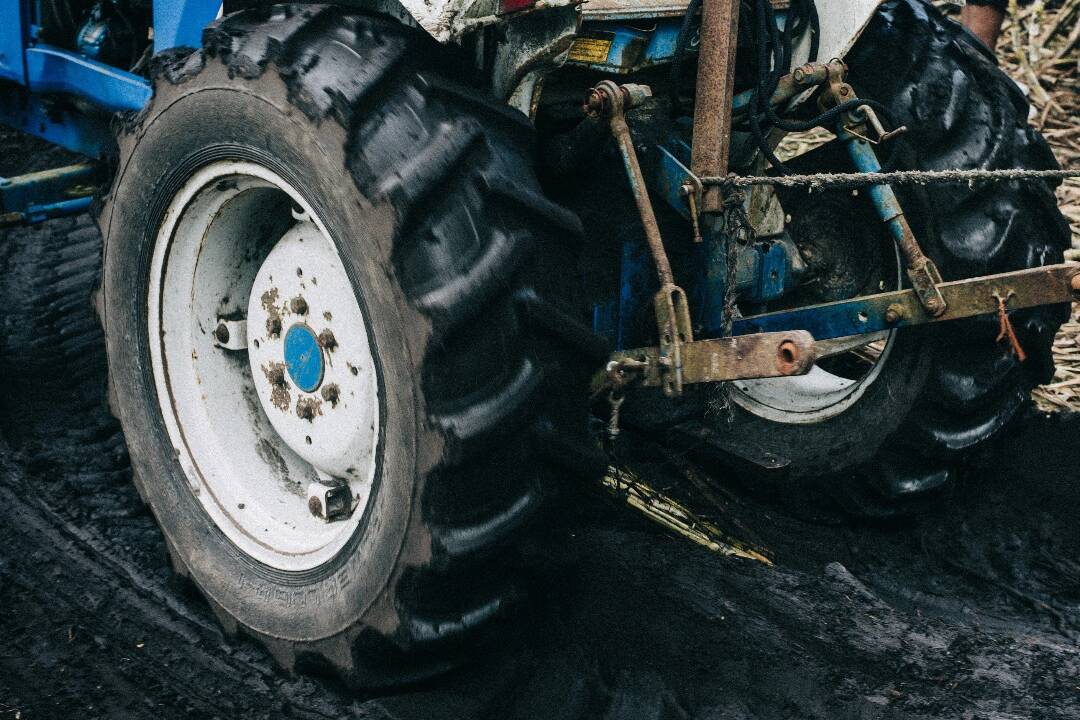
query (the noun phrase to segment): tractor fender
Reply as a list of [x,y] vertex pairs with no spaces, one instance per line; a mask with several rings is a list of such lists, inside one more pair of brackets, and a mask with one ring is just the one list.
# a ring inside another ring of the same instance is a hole
[[[375,0],[384,5],[398,3],[421,28],[441,43],[456,41],[469,32],[502,22],[507,19],[502,8],[503,3],[490,0]],[[514,11],[531,12],[531,7],[535,5],[537,10],[574,6],[581,0],[544,0],[536,3],[512,2]]]
[[[819,17],[820,30],[819,59],[826,61],[833,58],[843,58],[855,43],[882,0],[817,0],[816,4]],[[580,7],[583,20],[645,20],[660,17],[678,17],[684,15],[690,0],[590,0]],[[809,38],[804,36],[795,49],[794,59],[799,64],[806,62],[809,56]],[[409,4],[423,0],[407,0]],[[452,3],[457,0],[445,0]]]
[[[855,44],[877,9],[883,0],[817,0],[816,5],[819,18],[819,41],[818,60],[827,61],[833,58],[843,59]],[[809,36],[804,34],[795,49],[794,56],[794,63],[803,63],[809,59]]]

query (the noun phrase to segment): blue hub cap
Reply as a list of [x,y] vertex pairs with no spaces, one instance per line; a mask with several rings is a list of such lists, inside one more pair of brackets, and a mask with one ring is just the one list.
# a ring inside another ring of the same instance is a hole
[[298,389],[304,392],[312,392],[318,388],[322,380],[324,369],[321,348],[313,330],[305,324],[298,323],[289,328],[284,338],[284,359],[289,376]]

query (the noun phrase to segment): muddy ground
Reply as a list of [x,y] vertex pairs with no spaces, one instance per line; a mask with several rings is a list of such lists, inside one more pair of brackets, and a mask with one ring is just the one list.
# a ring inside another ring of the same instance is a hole
[[[283,677],[259,647],[223,636],[198,593],[171,577],[161,536],[132,486],[122,436],[103,405],[104,359],[88,296],[95,281],[97,233],[86,216],[0,232],[0,376],[5,380],[0,405],[0,718],[382,718],[614,719],[740,718],[1080,718],[1080,524],[1077,520],[1079,416],[1028,415],[921,518],[884,526],[825,526],[801,522],[766,502],[739,495],[730,510],[773,551],[776,567],[723,557],[664,533],[598,494],[582,496],[586,511],[549,532],[552,551],[535,572],[535,602],[522,622],[521,636],[445,680],[391,696],[356,697],[326,679]],[[675,483],[676,472],[658,465],[652,480]]]

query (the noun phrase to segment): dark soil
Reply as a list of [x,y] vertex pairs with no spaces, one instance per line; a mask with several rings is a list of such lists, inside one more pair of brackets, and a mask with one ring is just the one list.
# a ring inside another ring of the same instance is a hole
[[[761,500],[737,499],[729,510],[774,553],[776,567],[725,558],[656,529],[618,505],[586,494],[587,512],[549,532],[550,547],[536,572],[536,599],[519,636],[451,677],[397,695],[368,698],[351,695],[327,679],[281,676],[266,653],[247,641],[226,639],[196,592],[171,576],[162,539],[130,481],[124,442],[104,403],[104,357],[89,297],[97,274],[97,234],[87,217],[0,232],[0,307],[4,308],[0,355],[0,556],[0,718],[290,718],[645,718],[1080,718],[1080,533],[1074,510],[1080,491],[1077,463],[1080,416],[1029,416],[920,519],[881,527],[807,524]],[[651,465],[650,478],[659,485],[676,482],[677,472]]]

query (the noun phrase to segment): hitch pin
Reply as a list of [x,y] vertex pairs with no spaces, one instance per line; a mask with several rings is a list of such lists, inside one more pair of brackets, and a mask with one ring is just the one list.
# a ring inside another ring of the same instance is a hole
[[[689,180],[681,186],[682,193],[687,197],[688,208],[692,225],[693,237],[694,244],[703,242],[700,229],[698,205],[697,201],[698,195],[698,191]],[[700,180],[698,184],[700,187]]]

